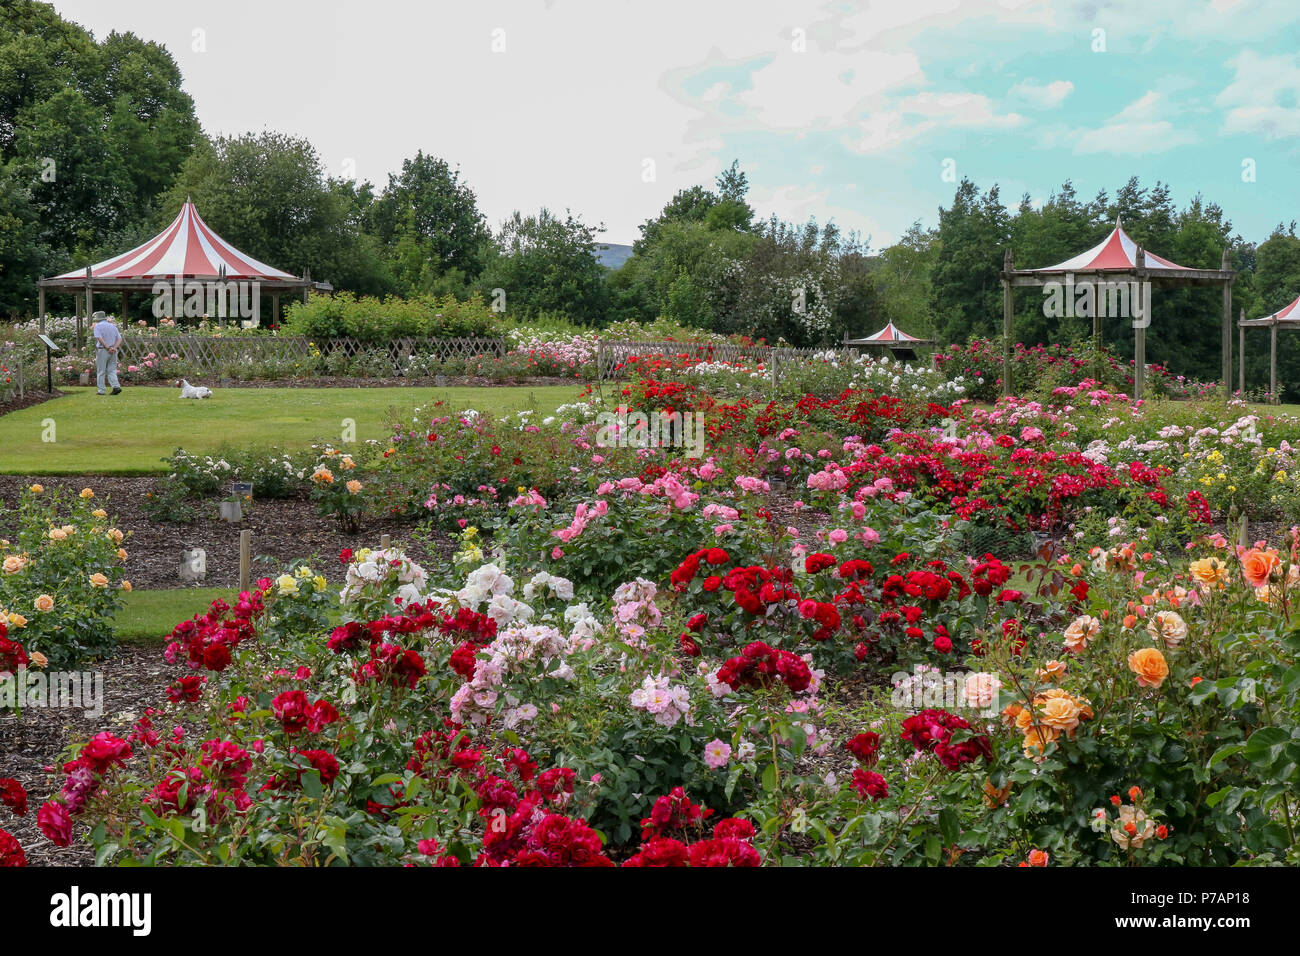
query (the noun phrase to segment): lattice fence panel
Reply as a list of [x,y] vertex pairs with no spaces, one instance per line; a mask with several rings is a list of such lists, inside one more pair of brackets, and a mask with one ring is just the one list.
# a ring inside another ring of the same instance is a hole
[[825,349],[787,347],[751,346],[728,343],[691,343],[672,341],[601,341],[597,355],[598,375],[601,381],[626,374],[628,360],[658,358],[666,360],[679,367],[704,363],[745,363],[771,369],[777,376],[783,363],[811,360],[814,356],[827,354]]

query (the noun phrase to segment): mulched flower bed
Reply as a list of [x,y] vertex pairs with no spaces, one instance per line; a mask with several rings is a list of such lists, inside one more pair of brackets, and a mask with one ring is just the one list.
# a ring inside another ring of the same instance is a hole
[[184,586],[178,577],[182,550],[201,548],[206,552],[206,586],[233,587],[238,585],[240,529],[252,531],[253,578],[272,572],[276,563],[320,555],[314,566],[332,582],[341,582],[345,571],[336,558],[343,548],[377,547],[382,533],[389,533],[394,544],[402,544],[417,563],[430,564],[440,559],[406,539],[413,526],[400,520],[373,521],[356,534],[342,533],[334,519],[318,515],[315,503],[308,500],[255,500],[239,525],[217,521],[217,501],[211,502],[211,517],[203,516],[190,525],[157,523],[145,515],[141,506],[158,479],[151,477],[60,476],[0,476],[0,537],[12,536],[14,529],[9,511],[20,492],[33,483],[41,483],[48,491],[61,486],[74,493],[89,485],[122,530],[130,535],[123,545],[128,550],[127,576],[135,588],[172,588]]
[[[30,707],[23,710],[20,718],[9,712],[0,713],[0,776],[14,776],[28,792],[29,810],[23,818],[6,814],[4,826],[24,846],[29,866],[92,866],[93,858],[90,847],[78,832],[70,848],[58,848],[40,833],[35,822],[38,808],[47,797],[58,791],[64,779],[62,751],[71,742],[84,742],[103,730],[125,738],[146,709],[164,700],[167,686],[187,668],[168,664],[163,657],[161,645],[122,645],[110,659],[82,667],[103,673],[104,707],[100,717],[88,717],[83,710]],[[171,726],[159,726],[160,733],[170,734]]]

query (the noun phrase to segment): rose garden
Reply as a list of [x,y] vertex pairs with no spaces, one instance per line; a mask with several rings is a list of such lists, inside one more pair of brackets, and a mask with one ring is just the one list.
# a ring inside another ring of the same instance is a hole
[[[179,621],[148,650],[161,667],[153,699],[60,741],[43,770],[1,783],[7,814],[45,855],[84,844],[99,864],[369,864],[599,866],[1214,864],[1294,862],[1298,637],[1290,619],[1300,587],[1298,420],[1220,397],[1132,402],[1113,379],[1056,384],[1072,357],[1018,355],[1026,396],[979,400],[978,347],[944,355],[943,371],[827,351],[775,385],[761,363],[697,362],[688,348],[629,358],[604,381],[568,386],[569,402],[497,415],[436,405],[395,411],[382,439],[315,445],[289,460],[278,495],[309,499],[354,545],[277,562],[243,590]],[[128,592],[132,541],[88,477],[17,488],[3,547],[4,670],[67,671],[114,652],[112,613]],[[600,434],[600,412],[699,415],[704,452]],[[179,450],[168,465],[178,503],[216,488],[215,462]],[[558,367],[573,342],[531,342],[529,359]],[[6,832],[5,859],[21,862],[25,847]],[[393,532],[386,549],[367,531],[381,521]]]

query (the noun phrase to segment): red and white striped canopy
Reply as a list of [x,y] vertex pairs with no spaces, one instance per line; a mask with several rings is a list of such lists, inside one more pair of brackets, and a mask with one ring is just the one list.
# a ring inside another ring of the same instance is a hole
[[[1112,270],[1131,270],[1136,268],[1137,245],[1124,231],[1118,220],[1115,227],[1102,242],[1090,249],[1059,264],[1025,271],[1050,272],[1082,272]],[[1185,267],[1158,256],[1145,250],[1145,265],[1150,270],[1189,270]]]
[[[145,280],[218,276],[223,272],[228,279],[259,280],[291,280],[297,277],[265,264],[240,251],[216,234],[200,217],[193,203],[187,200],[174,221],[154,238],[130,251],[91,266],[91,278]],[[54,279],[84,281],[86,275],[84,269],[58,275]]]
[[1255,321],[1264,322],[1270,321],[1275,322],[1285,321],[1296,322],[1300,322],[1300,296],[1296,299],[1276,312]]
[[922,340],[912,336],[896,328],[891,321],[884,328],[869,336],[855,341],[861,344],[868,344],[877,343],[884,344],[900,342],[921,342]]

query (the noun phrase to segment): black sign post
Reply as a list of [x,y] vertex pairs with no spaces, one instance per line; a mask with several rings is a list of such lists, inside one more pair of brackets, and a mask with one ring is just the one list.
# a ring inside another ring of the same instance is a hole
[[46,335],[42,333],[38,336],[47,349],[47,392],[53,393],[52,376],[52,353],[62,350]]

